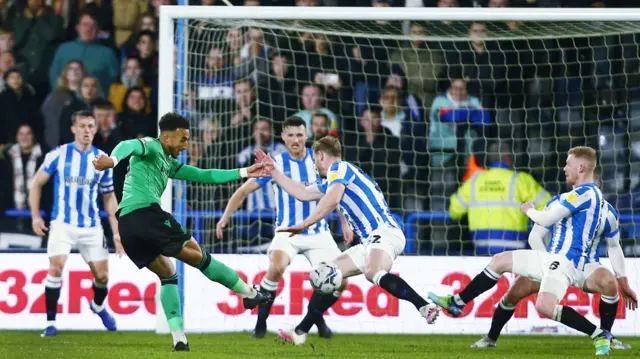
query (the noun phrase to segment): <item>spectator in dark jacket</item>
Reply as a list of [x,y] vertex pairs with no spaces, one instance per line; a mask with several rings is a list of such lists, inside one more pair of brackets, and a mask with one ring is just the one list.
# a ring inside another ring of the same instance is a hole
[[26,80],[35,88],[38,99],[43,99],[50,92],[48,73],[56,48],[64,33],[63,20],[60,16],[56,15],[50,7],[45,5],[44,0],[30,0],[24,10],[14,21],[14,51],[26,64]]
[[6,85],[5,89],[0,94],[0,122],[0,144],[6,144],[13,141],[20,125],[26,123],[30,125],[38,139],[43,137],[43,122],[33,90],[24,80],[19,70],[14,67],[5,72],[4,77]]
[[155,137],[157,134],[157,122],[153,116],[146,110],[148,101],[144,90],[138,87],[133,87],[128,90],[123,103],[123,112],[118,115],[118,124],[125,139],[139,138],[147,136]]

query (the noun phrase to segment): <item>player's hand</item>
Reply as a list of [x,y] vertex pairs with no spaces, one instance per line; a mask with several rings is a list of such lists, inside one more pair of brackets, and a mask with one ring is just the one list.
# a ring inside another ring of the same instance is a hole
[[526,202],[522,204],[521,207],[522,212],[526,215],[528,211],[529,210],[535,208],[533,202]]
[[92,162],[96,170],[101,171],[102,171],[109,168],[113,168],[114,164],[113,159],[103,154],[100,154],[99,156],[95,158]]
[[257,163],[261,163],[268,164],[272,166],[274,165],[273,158],[272,160],[271,156],[266,153],[261,149],[259,149],[255,152],[256,162]]
[[277,232],[286,232],[290,233],[290,237],[301,233],[307,228],[301,225],[302,224],[298,224],[293,226],[282,228],[277,230]]
[[271,171],[270,167],[272,167],[272,165],[267,163],[255,163],[255,164],[251,166],[247,169],[247,173],[249,178],[255,178],[266,177],[270,175]]
[[618,279],[619,286],[621,295],[625,299],[626,307],[631,310],[635,310],[638,306],[638,302],[637,295],[631,288],[628,283],[627,277],[623,277]]
[[39,236],[44,236],[46,231],[48,231],[48,229],[45,225],[45,223],[42,217],[34,217],[32,220],[32,229],[35,234]]
[[349,245],[353,242],[354,238],[354,234],[352,229],[351,228],[348,224],[346,225],[343,224],[342,228],[343,234],[343,239],[345,244]]
[[219,240],[223,239],[223,230],[227,227],[228,223],[228,219],[224,217],[223,217],[217,222],[216,227],[216,236]]
[[120,258],[121,258],[126,255],[125,251],[122,245],[120,235],[118,234],[113,234],[113,238],[114,244],[115,245],[116,255]]

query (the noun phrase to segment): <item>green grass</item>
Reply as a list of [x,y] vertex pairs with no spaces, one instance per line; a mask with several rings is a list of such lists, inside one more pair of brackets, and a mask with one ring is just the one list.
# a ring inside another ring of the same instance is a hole
[[[39,338],[40,331],[0,331],[0,359],[35,358],[96,359],[174,358],[178,357],[191,358],[279,358],[283,357],[304,358],[384,358],[402,359],[407,358],[459,358],[463,359],[482,358],[580,358],[594,356],[594,349],[587,337],[565,336],[505,336],[501,338],[498,348],[486,349],[469,349],[470,345],[481,336],[406,335],[337,335],[331,340],[323,340],[314,335],[310,336],[305,346],[297,347],[282,342],[271,332],[264,340],[253,340],[248,333],[222,334],[192,334],[188,336],[191,348],[191,353],[172,353],[170,335],[159,335],[143,332],[60,332],[56,338]],[[611,355],[615,357],[640,357],[640,338],[621,338],[635,347],[629,351],[613,351]]]

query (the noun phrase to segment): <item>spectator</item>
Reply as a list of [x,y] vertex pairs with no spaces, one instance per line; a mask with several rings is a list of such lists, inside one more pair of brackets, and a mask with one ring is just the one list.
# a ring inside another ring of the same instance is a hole
[[397,194],[402,187],[401,180],[401,156],[400,139],[393,135],[392,131],[381,125],[381,116],[377,109],[368,109],[363,112],[359,122],[360,130],[355,143],[356,149],[347,152],[350,161],[356,162],[363,171],[371,176],[377,182],[385,196],[392,210],[400,210],[401,203],[400,198]]
[[[437,91],[438,81],[442,72],[444,63],[444,59],[440,50],[431,47],[426,41],[418,39],[408,40],[407,45],[396,51],[391,56],[391,62],[401,66],[404,74],[412,74],[407,80],[406,88],[408,92],[414,94],[424,103],[430,104],[437,95]],[[425,36],[424,26],[419,23],[415,22],[410,25],[409,36]]]
[[143,77],[144,83],[148,86],[155,86],[158,80],[158,54],[156,50],[156,34],[149,31],[142,31],[138,36],[135,50],[129,54],[129,57],[139,57],[143,71]]
[[[308,60],[307,65],[309,69],[309,80],[323,87],[326,101],[339,100],[339,90],[350,87],[350,83],[349,64],[347,60],[347,55],[342,45],[333,38],[328,37],[324,34],[317,33],[313,34],[314,46],[314,51],[308,54]],[[332,106],[328,105],[333,111],[338,111],[338,106]]]
[[81,80],[79,89],[74,94],[72,99],[62,110],[59,122],[60,137],[58,143],[59,145],[72,142],[74,137],[71,131],[72,123],[72,115],[76,112],[82,110],[90,110],[92,101],[98,98],[104,97],[103,92],[97,78],[93,76],[86,76]]
[[176,0],[149,0],[149,4],[150,10],[154,15],[156,18],[160,18],[159,17],[160,6],[165,5],[176,5]]
[[267,83],[265,86],[274,94],[283,94],[284,98],[283,102],[287,111],[287,115],[297,109],[298,100],[297,91],[297,82],[290,70],[291,66],[291,60],[290,55],[280,52],[273,55],[271,63],[271,76],[265,76]]
[[13,141],[20,125],[25,123],[29,125],[37,139],[42,138],[43,132],[43,122],[33,89],[23,80],[23,76],[18,69],[14,67],[6,71],[3,76],[6,84],[5,89],[0,92],[0,107],[2,110],[0,113],[0,144],[6,144]]
[[90,13],[84,13],[79,18],[76,28],[78,32],[78,39],[66,42],[58,47],[49,72],[49,76],[51,87],[55,88],[57,78],[63,66],[73,59],[81,58],[88,73],[93,75],[99,80],[100,88],[109,89],[111,84],[116,80],[119,74],[119,66],[118,61],[113,51],[104,45],[97,43],[97,34],[98,30],[95,18]]
[[469,221],[469,228],[475,249],[475,254],[495,254],[503,251],[527,248],[527,241],[529,229],[529,218],[521,212],[519,204],[532,201],[540,211],[551,198],[550,194],[542,188],[530,174],[522,172],[517,172],[512,169],[513,157],[512,159],[510,144],[494,142],[490,147],[486,157],[488,170],[477,172],[473,176],[470,181],[465,182],[450,199],[449,214],[453,220],[458,220],[466,214]]
[[4,0],[0,0],[0,29],[7,30],[11,30],[12,26],[12,20],[16,18],[16,14],[18,13],[18,6],[15,1]]
[[[141,67],[140,60],[136,57],[131,57],[126,60],[123,72],[120,77],[120,81],[112,84],[109,93],[109,100],[115,107],[116,112],[119,113],[123,111],[123,101],[128,90],[129,89],[135,87],[139,87],[143,89],[148,99],[151,94],[151,87],[145,85],[143,78],[143,71]],[[152,112],[151,105],[149,102],[147,109],[147,112]]]
[[140,16],[136,21],[136,29],[131,34],[126,41],[121,47],[121,57],[126,58],[128,54],[134,51],[140,33],[144,31],[149,31],[157,35],[158,33],[158,28],[157,19],[151,14],[147,13]]
[[14,37],[12,32],[7,30],[0,30],[0,52],[10,51],[13,52],[15,44]]
[[115,29],[115,45],[119,48],[127,41],[132,34],[135,26],[137,25],[137,21],[149,11],[147,0],[113,0],[114,18],[113,18]]
[[92,144],[109,155],[118,143],[124,140],[121,132],[116,123],[116,116],[115,105],[106,99],[98,98],[96,100],[92,101],[91,106],[92,111],[97,123],[97,131]]
[[51,7],[45,5],[44,0],[29,0],[27,5],[14,21],[15,53],[25,62],[27,70],[26,79],[35,89],[39,100],[43,100],[50,91],[48,72],[57,47],[64,34],[64,22],[62,18],[54,13]]
[[259,28],[251,28],[248,33],[248,42],[240,49],[240,57],[241,61],[235,60],[234,64],[236,67],[234,70],[234,75],[238,78],[243,78],[247,77],[253,80],[254,84],[258,82],[258,74],[267,74],[269,71],[269,66],[268,62],[270,51],[270,47],[266,42],[264,32]]
[[57,86],[45,99],[41,109],[42,114],[44,118],[44,130],[45,128],[44,142],[49,148],[53,148],[59,144],[60,134],[60,121],[63,109],[67,105],[74,99],[74,94],[79,92],[81,80],[87,75],[81,60],[72,60],[65,65],[57,80]]
[[395,87],[386,87],[383,91],[380,101],[380,105],[382,109],[380,113],[381,120],[381,126],[389,130],[391,134],[399,139],[401,137],[403,125],[406,119],[406,115],[401,106],[401,100],[398,91]]
[[322,138],[330,135],[336,137],[338,135],[336,130],[330,130],[330,121],[328,116],[324,113],[320,112],[313,113],[311,124],[311,130],[312,136],[308,142],[308,147],[312,147],[312,144]]
[[[4,161],[0,162],[0,172],[3,176],[1,180],[2,185],[0,191],[0,213],[4,213],[5,210],[12,208],[21,210],[25,210],[29,208],[28,196],[29,189],[37,171],[44,160],[47,149],[42,147],[36,140],[30,125],[23,124],[18,127],[15,137],[16,143],[10,146],[4,150]],[[30,233],[30,218],[16,218],[16,219],[4,221],[3,230],[11,230],[23,233]],[[51,206],[51,196],[46,193],[50,194],[51,186],[46,186],[44,195],[41,198],[42,206],[45,210],[49,210]]]
[[[470,153],[475,133],[465,129],[469,126],[464,126],[458,131],[458,124],[471,124],[475,126],[482,126],[490,123],[489,112],[483,109],[479,98],[467,95],[467,86],[464,80],[458,79],[452,81],[449,90],[435,99],[431,107],[430,120],[429,146],[431,154],[431,166],[437,167],[457,165],[451,162],[454,153]],[[463,141],[463,145],[459,147],[459,140]],[[462,139],[457,135],[462,131]]]
[[311,121],[314,113],[319,112],[326,114],[330,120],[330,126],[332,130],[338,130],[338,120],[336,114],[323,106],[324,100],[324,95],[323,90],[318,84],[308,84],[303,87],[301,96],[302,98],[302,105],[303,109],[293,115],[303,119],[306,123],[307,133],[309,137],[312,137],[311,128]]
[[123,135],[125,139],[140,138],[148,136],[155,137],[157,134],[157,121],[146,109],[148,106],[148,100],[143,89],[137,87],[133,87],[128,90],[123,103],[123,112],[118,115],[118,125],[121,129]]
[[201,113],[219,112],[224,106],[228,106],[228,101],[233,99],[234,79],[231,68],[226,66],[225,59],[222,49],[213,45],[207,55],[204,67],[195,74],[190,82],[192,86],[190,90],[191,96],[190,95],[191,102],[190,107]]
[[81,11],[92,14],[96,20],[98,29],[97,36],[98,41],[104,45],[114,50],[117,48],[113,34],[114,34],[114,11],[112,3],[112,0],[94,0],[88,1],[84,5],[81,5]]
[[242,61],[241,54],[241,50],[243,49],[246,37],[241,28],[232,28],[227,31],[225,38],[226,46],[228,53],[229,57],[226,62],[234,65],[238,64]]
[[10,52],[0,52],[0,91],[4,89],[5,88],[4,75],[7,70],[15,66],[16,64],[14,55]]

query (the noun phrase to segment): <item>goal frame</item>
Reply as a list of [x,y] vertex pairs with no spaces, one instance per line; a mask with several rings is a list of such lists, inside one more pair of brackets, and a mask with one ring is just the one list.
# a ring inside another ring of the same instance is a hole
[[[161,6],[159,20],[159,91],[158,122],[163,114],[175,111],[174,83],[176,79],[174,45],[176,39],[174,25],[175,20],[200,19],[221,19],[292,20],[342,20],[365,21],[390,20],[397,21],[554,21],[640,21],[640,9],[636,8],[504,8],[497,9],[487,8],[402,8],[348,7],[259,7],[179,6]],[[173,184],[170,179],[161,199],[161,207],[169,213],[173,213]],[[157,320],[156,333],[168,333],[168,328],[157,292],[156,296],[157,312]],[[185,272],[183,263],[176,260],[176,268],[179,275],[183,276]],[[184,312],[184,293],[180,287]],[[177,70],[184,71],[184,67]],[[181,283],[185,282],[181,277]]]

